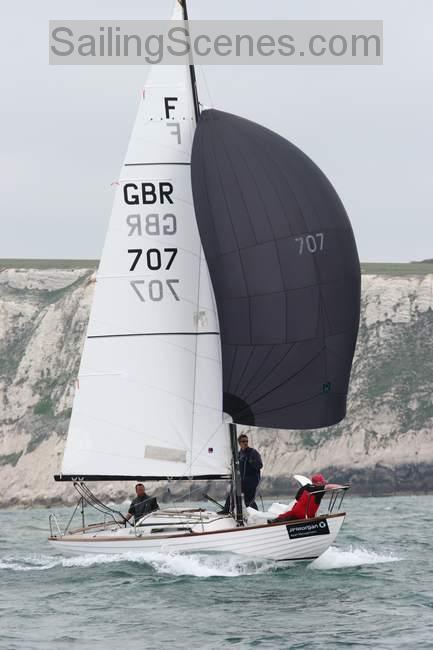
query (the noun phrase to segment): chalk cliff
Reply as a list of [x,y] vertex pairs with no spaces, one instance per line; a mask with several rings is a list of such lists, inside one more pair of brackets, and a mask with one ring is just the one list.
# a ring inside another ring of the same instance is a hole
[[[265,465],[262,492],[279,494],[287,492],[287,477],[296,472],[307,474],[319,469],[335,481],[350,481],[357,493],[380,494],[401,491],[433,491],[433,403],[432,390],[433,368],[433,274],[415,275],[377,275],[363,275],[362,288],[362,316],[358,346],[354,364],[347,418],[340,424],[320,431],[290,432],[255,429],[250,432],[253,444],[262,451]],[[46,504],[72,500],[76,497],[70,484],[54,483],[51,476],[59,470],[94,285],[94,268],[57,269],[5,268],[0,267],[0,505],[41,503]],[[105,497],[120,500],[130,495],[132,485],[113,483],[96,486],[96,491]]]

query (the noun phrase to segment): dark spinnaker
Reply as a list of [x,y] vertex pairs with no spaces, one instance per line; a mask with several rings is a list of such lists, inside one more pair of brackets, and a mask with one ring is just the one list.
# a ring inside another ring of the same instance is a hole
[[192,155],[192,179],[194,202],[198,225],[215,293],[220,323],[223,363],[224,409],[236,423],[287,429],[319,428],[337,423],[345,416],[348,387],[359,322],[360,302],[360,266],[352,229],[346,212],[335,190],[320,169],[298,148],[272,131],[245,119],[215,109],[202,112],[196,131]]

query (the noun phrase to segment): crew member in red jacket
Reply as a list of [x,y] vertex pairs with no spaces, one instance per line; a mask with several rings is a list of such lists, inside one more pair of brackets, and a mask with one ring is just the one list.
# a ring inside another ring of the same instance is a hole
[[316,474],[311,478],[312,483],[301,487],[296,494],[296,502],[292,508],[288,511],[279,515],[276,519],[269,520],[269,524],[281,521],[295,520],[315,517],[325,492],[326,481],[322,474]]

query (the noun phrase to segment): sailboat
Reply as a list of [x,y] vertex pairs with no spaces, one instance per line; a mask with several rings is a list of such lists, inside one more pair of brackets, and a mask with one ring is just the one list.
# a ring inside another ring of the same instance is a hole
[[[321,170],[297,147],[263,126],[220,110],[200,110],[194,66],[153,66],[147,81],[121,173],[98,273],[61,471],[54,479],[74,482],[82,504],[86,502],[105,514],[101,523],[62,528],[52,514],[50,544],[66,553],[84,553],[225,551],[280,561],[313,560],[333,543],[346,517],[340,506],[347,486],[331,485],[325,488],[330,497],[326,511],[313,519],[267,523],[287,506],[274,505],[268,513],[257,513],[243,503],[237,446],[237,425],[284,429],[312,429],[326,427],[343,420],[359,321],[360,293],[360,267],[352,227],[339,197]],[[130,525],[92,494],[87,482],[118,480],[155,481],[231,481],[232,508],[227,516],[206,508],[165,507]],[[186,0],[177,1],[173,19],[188,21]]]

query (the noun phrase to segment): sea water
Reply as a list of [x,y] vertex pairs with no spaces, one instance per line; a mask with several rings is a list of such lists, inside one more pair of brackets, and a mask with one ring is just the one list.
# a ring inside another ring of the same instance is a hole
[[[336,543],[319,559],[308,565],[281,566],[271,562],[222,553],[174,555],[151,553],[136,555],[62,557],[47,545],[48,511],[41,509],[4,511],[0,513],[0,587],[1,595],[0,649],[46,650],[68,648],[92,649],[241,648],[309,649],[357,648],[392,649],[433,648],[433,535],[432,516],[433,496],[379,498],[347,498],[345,503],[348,516]],[[57,509],[65,518],[67,510]]]

